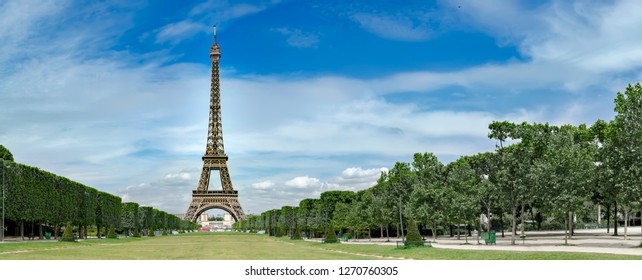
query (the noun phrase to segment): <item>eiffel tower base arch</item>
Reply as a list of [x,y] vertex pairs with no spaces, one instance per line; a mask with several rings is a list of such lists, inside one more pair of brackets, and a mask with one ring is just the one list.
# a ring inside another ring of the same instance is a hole
[[209,191],[205,192],[193,191],[192,197],[192,201],[184,218],[184,219],[195,223],[199,216],[204,212],[211,209],[220,209],[229,213],[235,221],[245,218],[245,215],[238,200],[238,196],[237,191],[230,192],[220,191]]

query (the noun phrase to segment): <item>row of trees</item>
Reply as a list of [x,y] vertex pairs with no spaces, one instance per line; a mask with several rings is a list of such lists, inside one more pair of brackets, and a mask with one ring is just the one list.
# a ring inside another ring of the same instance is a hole
[[106,234],[109,227],[127,230],[138,228],[175,229],[194,229],[197,225],[182,220],[175,216],[151,207],[141,207],[136,203],[122,203],[121,198],[108,193],[102,192],[66,178],[29,166],[13,162],[13,158],[6,148],[0,146],[0,152],[4,155],[0,160],[0,170],[2,177],[3,194],[6,200],[4,211],[5,218],[16,222],[20,227],[20,235],[24,237],[24,224],[39,224],[38,233],[42,239],[42,226],[52,227],[56,238],[60,227],[69,221],[79,228],[79,234],[81,238],[86,234],[88,227],[96,227],[97,235]]
[[389,172],[382,174],[376,185],[368,189],[356,192],[344,191],[330,191],[322,193],[319,199],[304,199],[297,207],[285,206],[280,209],[273,209],[238,222],[235,227],[242,230],[267,230],[270,234],[294,236],[294,232],[306,232],[312,236],[318,231],[324,231],[330,227],[368,233],[377,231],[382,235],[391,228],[403,228],[408,220],[417,221],[435,238],[439,230],[461,224],[471,225],[480,231],[495,228],[493,217],[499,217],[503,228],[503,216],[509,216],[513,233],[511,238],[514,245],[519,222],[523,232],[526,217],[530,217],[541,225],[541,221],[562,221],[567,232],[565,240],[573,233],[575,217],[588,215],[590,209],[598,209],[597,217],[606,216],[607,222],[615,225],[614,234],[617,235],[617,218],[623,215],[625,239],[630,214],[640,209],[642,198],[642,85],[628,85],[624,93],[617,93],[615,100],[616,117],[608,123],[600,119],[592,125],[568,125],[556,126],[538,123],[493,122],[489,126],[489,138],[497,140],[496,151],[461,157],[449,164],[443,164],[431,153],[415,154],[412,163],[397,162]]

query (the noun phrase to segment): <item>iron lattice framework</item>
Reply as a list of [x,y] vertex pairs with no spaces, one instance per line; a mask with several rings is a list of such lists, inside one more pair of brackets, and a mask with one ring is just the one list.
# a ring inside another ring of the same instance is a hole
[[[205,155],[202,157],[203,165],[197,189],[192,194],[192,200],[183,219],[195,222],[201,213],[212,208],[216,208],[224,210],[231,214],[235,220],[245,219],[245,214],[238,200],[238,192],[233,189],[232,183],[227,165],[228,157],[224,151],[221,115],[219,72],[220,48],[216,40],[216,29],[214,29],[214,42],[210,50],[210,56],[212,63],[211,85],[210,96],[210,111],[207,141]],[[210,179],[210,174],[212,170],[218,170],[220,176],[222,191],[212,191],[208,190]]]

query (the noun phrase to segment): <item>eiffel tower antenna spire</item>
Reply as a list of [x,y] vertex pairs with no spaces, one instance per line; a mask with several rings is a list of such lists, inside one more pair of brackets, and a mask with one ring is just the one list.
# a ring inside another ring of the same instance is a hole
[[214,40],[214,44],[217,44],[217,40],[215,39],[217,39],[216,35],[217,37],[216,30],[217,32],[216,28],[216,24],[214,24],[213,27]]

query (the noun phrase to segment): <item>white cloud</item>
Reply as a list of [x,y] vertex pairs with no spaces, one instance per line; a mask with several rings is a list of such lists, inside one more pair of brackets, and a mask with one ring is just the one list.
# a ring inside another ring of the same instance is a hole
[[428,39],[430,37],[431,33],[429,28],[425,22],[415,23],[410,17],[398,15],[397,16],[362,13],[357,13],[351,16],[351,19],[359,23],[360,27],[371,33],[375,34],[384,38],[403,41],[420,41]]
[[275,183],[269,180],[260,182],[256,183],[253,183],[252,186],[257,189],[268,189],[275,185]]
[[215,0],[207,0],[193,7],[183,20],[167,24],[155,31],[157,43],[169,42],[173,44],[176,44],[201,32],[212,32],[211,24],[216,22],[218,30],[224,30],[229,23],[243,17],[261,12],[275,4],[279,1],[256,1],[252,3],[231,3],[227,1]]
[[642,25],[642,18],[636,15],[642,7],[642,2],[636,1],[595,2],[577,1],[555,1],[538,5],[534,7],[512,1],[494,0],[496,1],[464,1],[464,3],[442,2],[447,6],[462,5],[461,9],[453,8],[453,13],[459,16],[460,23],[477,30],[481,30],[495,36],[500,44],[509,44],[518,46],[523,53],[537,62],[545,61],[563,66],[570,66],[586,72],[607,73],[613,71],[626,71],[639,68],[642,63],[642,52],[639,47],[642,42],[642,37],[632,35],[638,33],[638,26]]
[[351,167],[342,171],[341,175],[334,178],[330,180],[330,182],[339,186],[340,186],[340,189],[344,189],[356,191],[369,188],[375,185],[377,181],[380,177],[382,172],[384,173],[388,172],[388,168],[384,167],[378,168],[372,168],[364,169],[360,167]]
[[285,186],[293,187],[298,188],[307,188],[313,186],[318,186],[319,184],[319,179],[306,176],[302,176],[300,177],[296,177],[290,180],[285,182]]
[[304,32],[298,29],[292,29],[282,27],[274,30],[283,35],[287,36],[287,43],[292,46],[302,48],[317,47],[319,42],[319,36],[315,34]]
[[187,38],[193,37],[199,33],[204,32],[208,32],[209,27],[204,24],[193,22],[189,20],[184,20],[179,22],[169,24],[162,27],[157,31],[156,38],[157,43],[169,42],[175,44]]
[[182,172],[166,174],[163,179],[157,181],[146,183],[141,183],[134,185],[130,185],[120,190],[115,194],[120,196],[124,202],[135,202],[142,206],[150,206],[174,214],[181,214],[185,212],[191,200],[191,190],[195,189],[197,181],[189,172],[185,171],[180,171]]

